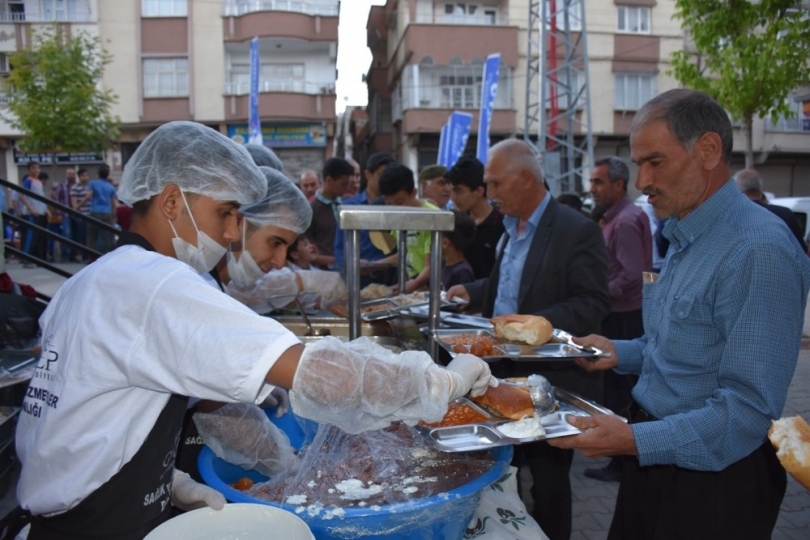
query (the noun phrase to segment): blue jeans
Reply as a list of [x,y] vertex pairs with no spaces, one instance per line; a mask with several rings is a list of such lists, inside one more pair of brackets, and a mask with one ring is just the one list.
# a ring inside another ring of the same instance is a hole
[[[49,223],[48,226],[49,231],[60,235],[64,235],[63,230],[63,223]],[[49,236],[47,239],[47,254],[49,258],[54,258],[54,248],[56,243],[58,242]],[[64,244],[59,243],[59,249],[60,257],[63,257]]]

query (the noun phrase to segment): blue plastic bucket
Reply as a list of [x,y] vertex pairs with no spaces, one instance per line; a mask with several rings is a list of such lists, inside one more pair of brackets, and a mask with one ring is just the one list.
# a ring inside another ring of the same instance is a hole
[[[306,511],[298,514],[308,525],[318,540],[348,540],[360,538],[367,539],[413,540],[430,539],[459,540],[463,538],[466,528],[478,505],[482,492],[505,473],[512,458],[513,450],[511,446],[502,446],[491,450],[494,461],[491,469],[476,479],[444,494],[402,503],[382,506],[376,511],[369,507],[344,507],[344,516],[325,519],[323,510],[316,516],[309,516]],[[200,473],[207,484],[221,492],[231,502],[264,504],[295,512],[297,506],[278,503],[252,497],[227,485],[243,477],[249,477],[255,482],[267,481],[266,477],[254,471],[249,471],[221,460],[206,445],[200,453],[198,465]],[[304,442],[305,434],[294,417],[288,414],[279,420],[268,414],[277,425],[288,434],[294,447],[298,448]]]

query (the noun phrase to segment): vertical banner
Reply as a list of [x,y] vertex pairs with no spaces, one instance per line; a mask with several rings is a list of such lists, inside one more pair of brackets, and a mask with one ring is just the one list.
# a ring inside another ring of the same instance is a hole
[[478,131],[477,146],[477,158],[481,163],[486,164],[487,158],[487,153],[490,143],[489,133],[490,129],[491,119],[497,94],[499,72],[500,56],[499,52],[487,56],[483,71]]
[[440,165],[447,167],[448,155],[447,156],[448,140],[448,123],[445,123],[442,128],[440,134],[438,155],[437,162]]
[[449,168],[453,166],[461,157],[466,146],[472,123],[472,114],[458,111],[454,111],[449,118],[447,137],[448,141],[447,146],[448,162],[445,166]]
[[254,37],[251,42],[250,57],[250,83],[249,106],[249,125],[248,142],[252,144],[258,144],[262,146],[263,142],[259,112],[259,91],[260,63],[258,45],[258,37]]

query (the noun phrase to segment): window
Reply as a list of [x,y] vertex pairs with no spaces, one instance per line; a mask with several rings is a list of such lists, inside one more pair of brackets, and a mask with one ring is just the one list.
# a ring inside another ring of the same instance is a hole
[[636,111],[656,94],[656,74],[620,73],[614,74],[615,90],[615,110]]
[[7,75],[9,72],[9,68],[8,53],[0,53],[0,75]]
[[13,21],[25,21],[25,9],[24,0],[8,0],[6,7],[6,13],[4,13],[4,20]]
[[788,116],[778,118],[775,123],[771,118],[766,119],[766,124],[770,130],[779,131],[810,131],[810,101],[806,102],[797,102],[792,97],[788,97],[787,102],[791,112]]
[[[567,110],[569,107],[568,93],[567,91],[568,77],[565,70],[561,69],[557,74],[557,82],[556,86],[558,95],[558,101],[557,105],[560,110]],[[578,70],[571,70],[571,91],[573,102],[577,105],[577,109],[582,108],[582,102],[578,95],[583,91],[584,83],[584,77]],[[551,85],[549,80],[545,80],[546,109],[550,109],[551,102],[550,93]]]
[[76,19],[76,0],[42,0],[42,11],[46,20],[51,21],[72,21]]
[[446,24],[478,24],[495,25],[497,22],[497,8],[490,6],[466,3],[467,2],[457,2],[453,3],[444,3],[444,16],[442,22]]
[[617,30],[621,32],[639,34],[648,34],[651,32],[650,25],[650,20],[651,14],[650,7],[644,6],[623,6],[619,5],[617,11],[618,15]]
[[482,79],[482,72],[480,67],[476,68],[466,68],[453,70],[452,72],[439,75],[439,84],[441,92],[441,108],[466,109],[474,109],[480,107],[480,98]]
[[142,15],[145,17],[183,17],[187,16],[187,0],[142,0]]
[[143,60],[144,98],[165,97],[188,97],[188,58],[153,58]]

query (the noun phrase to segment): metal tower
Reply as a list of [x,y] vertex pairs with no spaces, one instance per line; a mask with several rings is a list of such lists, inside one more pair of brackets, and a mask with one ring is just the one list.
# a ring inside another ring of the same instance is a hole
[[593,162],[593,147],[585,6],[585,0],[529,0],[527,69],[524,138],[528,143],[532,134],[537,135],[537,148],[542,159],[545,178],[554,195],[569,191],[582,192],[584,175]]

